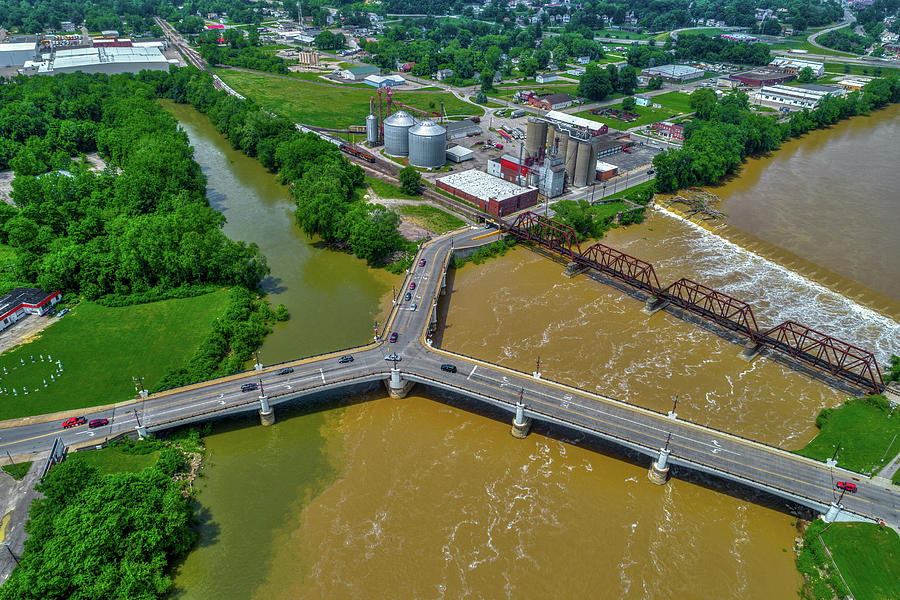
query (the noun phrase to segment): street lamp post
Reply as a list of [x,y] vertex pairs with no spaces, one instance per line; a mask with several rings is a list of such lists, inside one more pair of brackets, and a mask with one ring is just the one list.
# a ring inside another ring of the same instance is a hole
[[6,547],[10,555],[13,559],[18,567],[20,563],[18,559],[12,551],[9,542],[3,542],[2,545]]

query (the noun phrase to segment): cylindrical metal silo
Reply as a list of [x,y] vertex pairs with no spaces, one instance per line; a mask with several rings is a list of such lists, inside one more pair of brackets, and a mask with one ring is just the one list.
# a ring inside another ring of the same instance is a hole
[[529,157],[537,158],[541,149],[545,144],[547,132],[547,123],[530,117],[527,122],[527,127],[525,149]]
[[408,136],[409,160],[410,165],[421,168],[438,168],[444,166],[446,159],[446,129],[430,120],[425,120],[408,129]]
[[597,175],[596,167],[598,159],[598,153],[600,142],[595,142],[591,144],[590,160],[589,161],[587,174],[587,184],[592,184],[596,181]]
[[378,143],[378,118],[373,114],[369,114],[366,118],[366,133],[367,143],[374,145]]
[[553,150],[554,152],[557,136],[556,129],[553,125],[549,125],[547,135],[547,154],[552,154]]
[[591,144],[582,141],[578,146],[573,185],[577,187],[582,187],[586,185],[588,178],[587,174],[590,166]]
[[565,163],[566,171],[570,184],[574,184],[574,177],[575,173],[576,159],[579,143],[577,139],[569,137],[566,149],[565,158]]
[[403,110],[398,110],[385,119],[383,123],[384,129],[384,139],[385,151],[388,155],[395,156],[407,156],[409,153],[409,139],[408,132],[417,122],[410,114]]

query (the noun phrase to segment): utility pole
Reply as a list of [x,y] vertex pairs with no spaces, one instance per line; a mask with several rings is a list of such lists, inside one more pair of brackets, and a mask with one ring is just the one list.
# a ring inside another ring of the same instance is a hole
[[667,417],[673,419],[677,419],[677,415],[676,411],[678,399],[678,395],[675,395],[673,401],[673,405],[672,410],[668,413]]
[[142,427],[138,414],[136,410],[133,410],[134,417],[138,424],[138,427]]
[[15,467],[16,472],[18,472],[18,468],[8,450],[7,449],[6,453],[9,459],[12,466]]
[[10,555],[13,559],[18,567],[20,563],[18,559],[14,554],[11,549],[10,544],[9,542],[3,542],[2,545],[6,547]]

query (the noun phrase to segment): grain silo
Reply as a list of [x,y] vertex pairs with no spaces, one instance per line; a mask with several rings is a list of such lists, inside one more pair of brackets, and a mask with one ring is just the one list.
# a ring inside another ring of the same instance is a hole
[[588,173],[591,169],[590,160],[592,149],[591,143],[582,142],[577,145],[577,152],[574,176],[572,181],[574,186],[578,187],[582,187],[586,185],[588,180]]
[[421,168],[438,168],[444,166],[446,159],[446,129],[430,120],[424,120],[409,128],[408,135],[409,163],[413,166]]
[[371,145],[376,145],[378,142],[378,118],[373,114],[369,114],[366,118],[366,135],[367,143]]
[[392,156],[407,156],[409,153],[409,129],[418,123],[410,114],[402,110],[398,110],[384,120],[383,124],[384,128],[384,137],[385,153]]
[[528,156],[533,158],[537,158],[546,141],[547,129],[547,123],[534,118],[529,118],[526,127],[527,131],[526,136],[525,150]]
[[576,160],[579,144],[578,140],[569,136],[566,148],[565,159],[565,168],[569,183],[574,183]]

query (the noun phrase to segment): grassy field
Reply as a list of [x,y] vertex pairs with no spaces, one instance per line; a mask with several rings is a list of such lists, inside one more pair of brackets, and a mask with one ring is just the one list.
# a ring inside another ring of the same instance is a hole
[[[635,186],[632,186],[624,190],[618,190],[615,192],[609,191],[614,188],[607,187],[608,194],[604,196],[600,195],[600,199],[624,198],[625,196],[639,192],[655,184],[654,180],[650,180]],[[598,186],[602,188],[602,183]],[[599,190],[598,193],[603,194]]]
[[607,204],[595,205],[592,209],[592,214],[599,218],[611,217],[623,210],[624,210],[630,207],[623,202],[612,202]]
[[457,229],[465,225],[463,220],[442,210],[426,204],[418,205],[403,205],[399,207],[400,214],[406,219],[438,235]]
[[[651,97],[652,102],[664,106],[659,109],[637,106],[631,111],[641,116],[636,120],[629,123],[601,115],[593,115],[588,111],[582,111],[575,114],[585,118],[606,123],[615,129],[627,129],[644,126],[654,122],[666,120],[676,115],[690,112],[689,95],[675,91]],[[618,103],[609,107],[615,109],[622,110],[622,104]]]
[[156,464],[160,454],[159,450],[144,454],[130,454],[122,452],[113,446],[109,446],[100,450],[93,450],[80,452],[70,455],[70,459],[73,458],[84,461],[88,465],[98,468],[101,474],[106,474],[124,472],[138,472],[147,467],[151,467]]
[[[170,300],[118,308],[109,308],[84,301],[63,318],[43,331],[40,338],[0,355],[0,368],[5,369],[0,384],[4,392],[0,396],[0,420],[67,410],[72,410],[123,401],[135,396],[132,376],[144,377],[144,387],[152,387],[170,368],[183,364],[195,351],[218,315],[222,314],[228,302],[228,290],[223,290],[193,298]],[[57,373],[56,361],[61,361],[62,373]]]
[[666,108],[682,113],[686,113],[691,111],[690,102],[690,95],[682,92],[674,91],[650,97],[652,102],[660,105]]
[[32,463],[31,461],[28,462],[19,462],[15,464],[5,465],[2,466],[2,470],[10,475],[16,480],[22,480],[31,467]]
[[[362,125],[369,110],[369,100],[375,93],[375,89],[343,88],[317,85],[298,80],[279,78],[224,69],[216,71],[228,85],[265,108],[294,120],[315,126],[330,128],[342,128],[352,125]],[[395,92],[395,99],[404,104],[423,110],[439,112],[441,100],[445,103],[446,113],[453,115],[483,115],[483,109],[458,99],[450,93],[425,92],[415,93],[400,90]]]
[[[828,48],[820,48],[813,45],[806,40],[806,36],[802,36],[802,40],[789,40],[770,45],[771,50],[804,50],[811,54],[834,56],[856,56],[854,54]],[[796,57],[803,59],[802,55]]]
[[611,29],[602,29],[594,32],[595,37],[613,38],[617,39],[634,40],[646,40],[653,39],[656,35]]
[[513,89],[507,88],[497,88],[496,91],[491,93],[490,96],[507,99],[512,99],[518,90],[527,90],[534,91],[536,95],[540,96],[550,94],[568,93],[574,97],[577,93],[577,85],[569,83],[564,83],[559,85],[545,85],[537,87],[529,87]]
[[897,576],[896,567],[896,560],[900,553],[900,536],[891,528],[882,528],[872,523],[837,523],[830,527],[820,535],[831,552],[838,568],[856,600],[881,600],[891,598],[900,598],[900,580]]
[[[838,465],[854,471],[866,473],[883,465],[881,460],[884,456],[886,462],[900,451],[900,435],[889,449],[893,437],[900,432],[900,415],[888,420],[888,412],[870,404],[863,400],[854,400],[837,409],[824,410],[824,422],[818,435],[796,453],[819,460],[824,460],[832,457],[838,444],[840,448],[838,455]],[[821,414],[816,424],[823,421]]]
[[896,67],[873,67],[862,65],[848,65],[844,63],[833,63],[825,62],[825,69],[827,73],[845,74],[845,66],[849,66],[849,74],[856,75],[862,75],[875,76],[876,69],[881,69],[881,76],[895,75],[900,76],[900,68]]
[[411,195],[403,192],[401,188],[397,186],[369,176],[365,176],[365,182],[379,197],[389,199],[404,199],[421,200],[421,195]]

